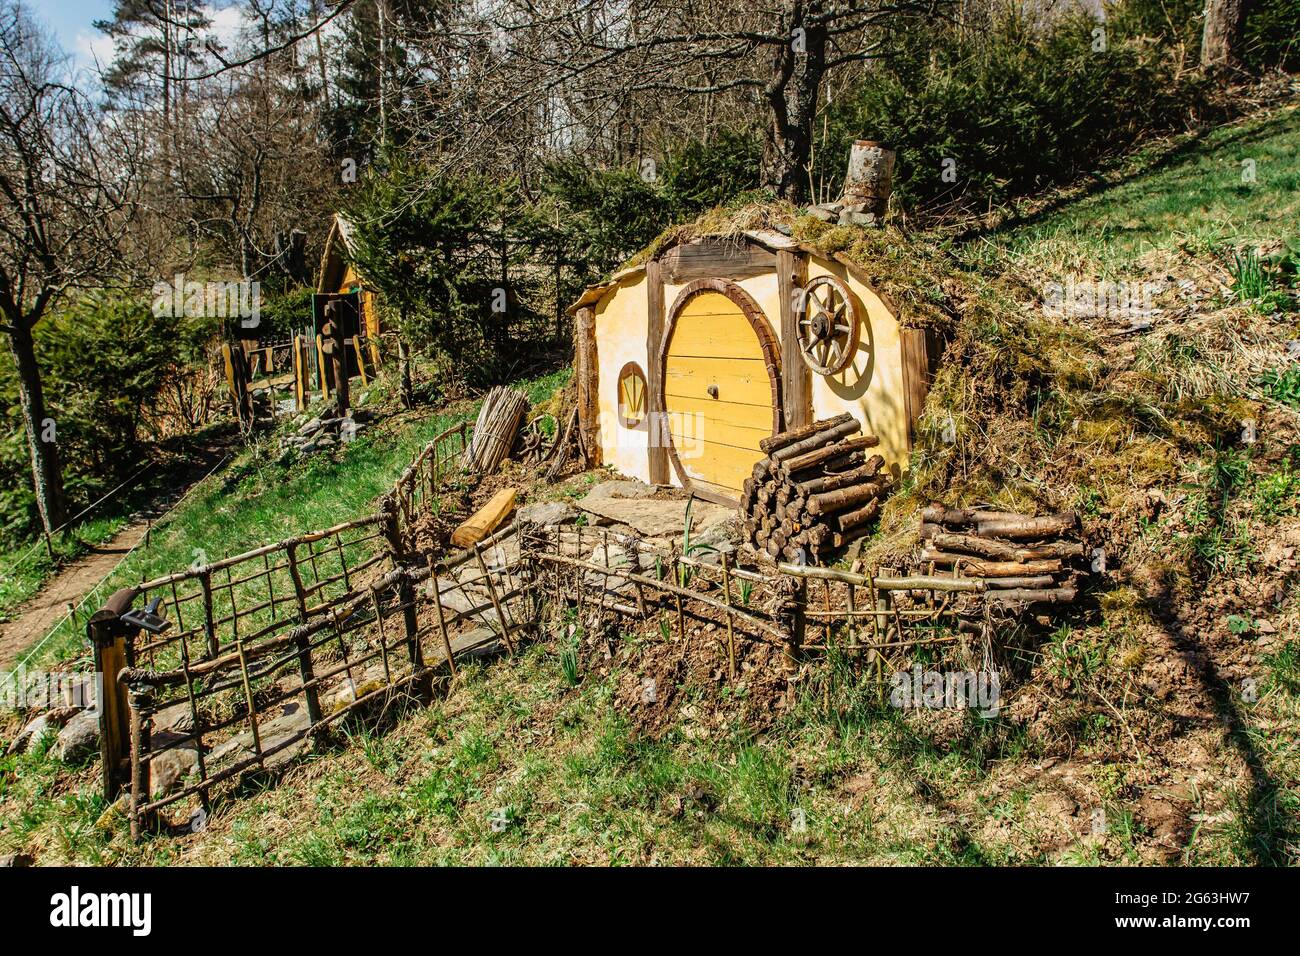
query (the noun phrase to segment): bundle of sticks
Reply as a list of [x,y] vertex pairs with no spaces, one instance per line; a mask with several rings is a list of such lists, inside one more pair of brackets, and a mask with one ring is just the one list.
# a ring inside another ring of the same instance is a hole
[[759,442],[766,456],[754,466],[752,477],[745,480],[741,500],[745,534],[750,545],[776,559],[799,562],[811,559],[815,561],[867,534],[893,481],[880,454],[866,457],[867,450],[879,444],[876,436],[858,436],[860,425],[850,413],[783,432]]
[[1080,520],[1075,512],[1038,516],[978,509],[951,508],[936,502],[922,511],[920,562],[927,573],[930,568],[950,570],[955,576],[984,579],[986,600],[1006,605],[1071,604],[1076,596],[1077,571],[1074,565],[1085,553],[1085,545],[1076,538]]
[[521,391],[504,386],[496,386],[490,390],[484,400],[465,454],[465,468],[485,475],[494,473],[509,453],[530,403],[526,395]]

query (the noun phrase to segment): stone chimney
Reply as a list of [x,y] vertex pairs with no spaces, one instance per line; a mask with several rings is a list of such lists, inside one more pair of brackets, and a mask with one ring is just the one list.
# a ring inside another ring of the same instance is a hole
[[892,186],[892,174],[896,156],[895,151],[880,143],[868,140],[858,140],[852,145],[843,193],[839,201],[810,207],[807,212],[825,221],[864,226],[877,226],[882,224]]

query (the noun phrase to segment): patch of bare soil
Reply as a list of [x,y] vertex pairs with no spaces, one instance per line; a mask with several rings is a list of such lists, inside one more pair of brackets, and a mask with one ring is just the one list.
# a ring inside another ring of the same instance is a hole
[[791,702],[789,681],[784,669],[781,649],[774,644],[735,634],[735,680],[729,679],[731,664],[726,626],[717,622],[687,622],[684,639],[678,631],[672,614],[664,614],[661,625],[650,624],[644,633],[629,641],[628,636],[598,632],[586,639],[583,654],[603,676],[616,675],[615,707],[627,716],[637,732],[656,739],[676,727],[688,738],[705,739],[737,723],[762,731],[784,713]]
[[[0,626],[0,668],[10,667],[20,659],[26,650],[39,641],[67,615],[69,606],[76,606],[135,547],[144,539],[148,524],[148,520],[139,520],[127,526],[109,541],[91,548],[87,554],[52,577],[38,593],[18,609],[14,620]],[[82,607],[77,612],[79,618],[91,615],[98,608]]]

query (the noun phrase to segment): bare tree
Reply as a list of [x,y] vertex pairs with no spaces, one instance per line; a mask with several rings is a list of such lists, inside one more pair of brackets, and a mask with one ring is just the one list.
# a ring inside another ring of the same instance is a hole
[[909,17],[935,14],[946,6],[946,0],[771,0],[757,5],[739,0],[636,0],[587,0],[576,7],[559,0],[547,7],[532,0],[499,0],[480,21],[467,23],[462,38],[482,30],[511,75],[510,91],[487,116],[491,124],[517,128],[544,112],[552,122],[598,128],[597,117],[614,123],[620,113],[633,108],[650,117],[681,109],[687,99],[735,95],[761,112],[765,133],[762,182],[782,197],[797,201],[807,196],[814,124],[824,83],[829,73],[850,64],[861,64],[888,51],[891,32]]
[[64,523],[65,505],[56,424],[48,417],[32,330],[59,300],[73,289],[105,284],[104,278],[130,218],[129,167],[111,148],[92,108],[75,89],[61,81],[66,66],[56,46],[36,27],[19,3],[0,0],[0,197],[0,328],[8,338],[17,373],[21,409],[28,439],[36,500],[47,533]]

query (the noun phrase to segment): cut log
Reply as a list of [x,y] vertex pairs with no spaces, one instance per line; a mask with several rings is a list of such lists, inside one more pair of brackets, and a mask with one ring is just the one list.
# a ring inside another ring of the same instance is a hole
[[1078,515],[1072,511],[1060,514],[1040,517],[1029,517],[990,519],[983,519],[978,522],[977,534],[982,537],[1003,537],[1019,539],[1029,539],[1044,538],[1062,534],[1075,529],[1079,523]]
[[861,483],[875,477],[884,461],[880,455],[874,455],[866,464],[852,470],[837,474],[830,474],[808,480],[792,485],[796,493],[803,496],[809,496]]
[[879,481],[869,481],[861,484],[808,497],[807,510],[810,515],[821,515],[862,505],[871,500],[879,497],[884,491],[884,484]]
[[994,578],[988,578],[986,582],[989,588],[1004,589],[1051,589],[1057,583],[1053,577],[1048,575],[1041,576]]
[[869,534],[869,529],[865,524],[849,531],[841,533],[834,533],[832,537],[832,546],[837,550],[845,547],[854,541]]
[[1072,588],[1050,588],[1046,589],[1023,589],[993,590],[986,592],[986,599],[1000,603],[1024,603],[1028,604],[1039,603],[1064,604],[1072,603],[1076,596],[1076,590]]
[[1084,554],[1084,546],[1078,542],[1050,542],[1029,546],[1024,546],[984,537],[946,533],[935,533],[928,539],[935,548],[977,555],[984,558],[1019,561],[1074,557]]
[[1045,574],[1054,574],[1062,570],[1061,560],[1050,560],[1019,562],[998,562],[971,559],[968,555],[939,552],[929,548],[924,548],[920,555],[921,562],[932,562],[943,565],[960,565],[962,575],[969,577],[1002,577],[1035,576]]
[[813,450],[781,462],[778,467],[783,475],[788,476],[835,461],[855,452],[861,451],[879,444],[879,439],[875,436],[862,436]]
[[1009,520],[1021,520],[1029,517],[1014,513],[975,509],[965,509],[949,508],[939,503],[935,503],[922,510],[922,522],[959,526],[973,524],[980,521]]
[[841,440],[858,433],[861,429],[859,423],[850,416],[849,421],[841,423],[830,428],[817,432],[810,436],[770,453],[769,458],[774,462],[782,462]]
[[458,547],[465,548],[471,547],[492,533],[509,513],[513,510],[517,495],[517,488],[507,488],[499,491],[481,508],[455,530],[451,536],[452,543]]
[[853,417],[851,413],[846,412],[833,418],[811,423],[807,425],[785,431],[759,441],[759,448],[767,455],[825,430],[852,421]]
[[840,532],[846,532],[865,524],[874,518],[879,513],[881,502],[879,498],[874,498],[861,508],[841,514],[836,518]]

